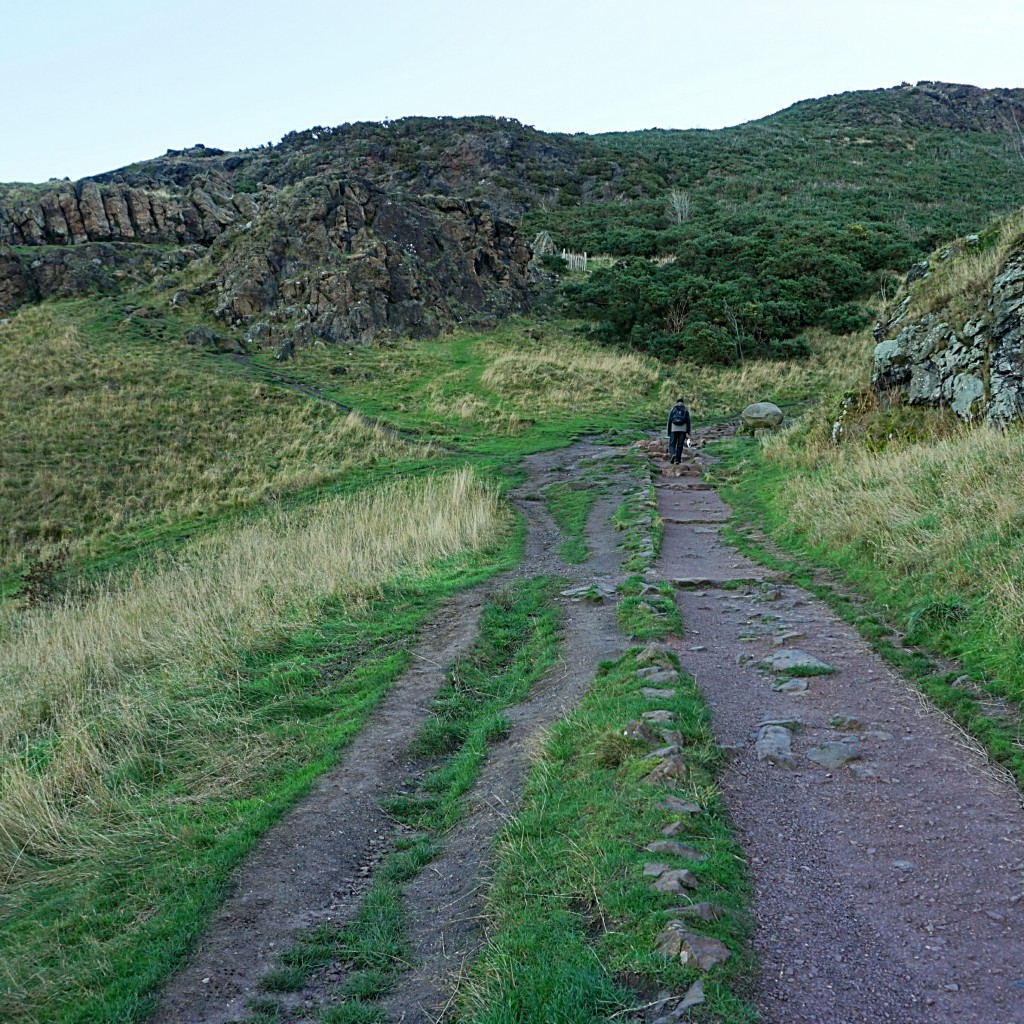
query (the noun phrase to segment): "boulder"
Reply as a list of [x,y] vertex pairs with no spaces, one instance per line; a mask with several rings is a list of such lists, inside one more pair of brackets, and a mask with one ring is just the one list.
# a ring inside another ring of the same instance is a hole
[[747,406],[740,415],[747,427],[754,429],[773,429],[781,425],[784,419],[784,414],[779,407],[769,402],[759,402]]

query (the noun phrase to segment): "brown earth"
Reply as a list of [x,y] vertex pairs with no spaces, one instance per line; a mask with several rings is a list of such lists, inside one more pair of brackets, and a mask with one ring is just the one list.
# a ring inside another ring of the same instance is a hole
[[[665,532],[659,566],[650,575],[676,581],[686,633],[672,644],[711,704],[718,740],[734,754],[722,781],[724,797],[750,862],[757,927],[754,944],[763,969],[754,998],[766,1024],[841,1024],[941,1022],[1024,1022],[1024,812],[1018,790],[821,602],[749,561],[723,542],[718,532],[731,513],[699,475],[705,457],[695,449],[683,465],[656,479]],[[380,804],[419,768],[406,752],[452,662],[471,645],[485,596],[509,577],[555,572],[576,582],[620,582],[620,556],[608,518],[632,481],[615,475],[595,507],[587,530],[591,557],[584,566],[566,566],[555,553],[562,536],[538,498],[547,483],[582,480],[614,450],[581,444],[526,460],[528,480],[512,497],[529,524],[525,558],[514,572],[452,599],[422,632],[413,666],[396,684],[338,767],[257,846],[189,966],[170,983],[154,1022],[188,1024],[240,1020],[263,975],[298,931],[312,924],[349,920],[397,832]],[[549,724],[569,711],[582,696],[600,660],[620,654],[625,642],[616,630],[612,605],[565,600],[563,660],[508,717],[510,734],[493,748],[460,824],[446,839],[443,853],[406,888],[414,960],[382,1005],[392,1021],[437,1022],[482,938],[482,898],[488,882],[493,837],[514,811],[531,758]],[[803,692],[773,692],[781,677],[759,666],[763,658],[796,647],[835,668],[834,674],[808,676]],[[313,977],[305,990],[284,1000],[284,1021],[311,1022],[345,972],[334,966]],[[792,756],[759,759],[758,729],[767,721],[788,723]]]

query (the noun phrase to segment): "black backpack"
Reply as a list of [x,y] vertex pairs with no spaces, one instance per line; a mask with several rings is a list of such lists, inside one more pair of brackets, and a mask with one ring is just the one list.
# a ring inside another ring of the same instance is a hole
[[674,425],[682,425],[688,421],[688,409],[683,405],[678,404],[671,409],[670,418],[670,422]]

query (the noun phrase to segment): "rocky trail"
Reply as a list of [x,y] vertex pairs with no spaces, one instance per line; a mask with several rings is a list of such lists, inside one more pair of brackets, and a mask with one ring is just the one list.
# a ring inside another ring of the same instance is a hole
[[[670,644],[711,705],[717,741],[732,754],[720,785],[752,873],[760,978],[754,999],[766,1024],[956,1021],[1011,1024],[1024,1021],[1024,817],[1019,792],[823,603],[740,555],[719,537],[730,510],[701,476],[703,454],[693,449],[682,466],[667,466],[653,443],[664,535],[659,564],[647,575],[674,583],[686,633]],[[513,572],[451,598],[424,629],[413,651],[413,662],[332,772],[257,845],[190,964],[169,984],[153,1024],[217,1024],[245,1019],[260,982],[298,931],[352,919],[378,865],[402,832],[381,806],[419,767],[407,753],[451,664],[474,643],[482,605],[509,578],[553,574],[610,591],[625,577],[611,514],[636,481],[606,461],[619,451],[582,443],[526,459],[527,481],[511,496],[529,524],[524,560]],[[434,1023],[442,1017],[459,977],[482,941],[481,917],[494,837],[515,809],[531,760],[548,727],[579,702],[602,660],[617,657],[629,643],[616,627],[613,600],[590,602],[564,595],[561,663],[508,712],[509,734],[492,747],[460,824],[445,838],[443,851],[405,887],[413,959],[380,1005],[391,1021]],[[601,488],[586,529],[590,557],[583,566],[566,565],[556,552],[563,537],[539,498],[544,486],[560,482]],[[280,1000],[287,1024],[310,1024],[344,971],[331,967]]]
[[766,571],[724,544],[718,533],[729,509],[693,475],[656,477],[665,535],[658,572],[677,583],[685,636],[675,644],[684,669],[691,673],[711,705],[718,742],[733,752],[730,767],[721,780],[724,797],[750,861],[757,928],[755,944],[762,970],[756,1001],[767,1024],[948,1021],[1006,1024],[1024,1021],[1024,816],[1019,790],[993,770],[963,736],[871,651],[867,643],[820,601],[798,587],[768,579]]

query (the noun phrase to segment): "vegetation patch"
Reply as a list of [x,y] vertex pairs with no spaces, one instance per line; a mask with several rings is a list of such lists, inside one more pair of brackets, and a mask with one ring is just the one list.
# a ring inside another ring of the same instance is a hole
[[268,827],[338,756],[406,664],[408,639],[442,597],[515,561],[516,546],[497,551],[503,527],[493,492],[465,473],[394,485],[200,543],[175,565],[74,606],[10,613],[0,644],[5,702],[0,728],[0,828],[5,926],[0,942],[6,977],[0,992],[0,1016],[13,1022],[84,1022],[141,1020],[152,1007],[149,995],[182,956],[220,898],[227,875]]
[[0,575],[21,569],[61,548],[75,558],[93,557],[116,538],[170,528],[188,534],[192,523],[223,513],[276,502],[282,495],[324,486],[352,472],[425,455],[329,405],[248,380],[183,342],[189,326],[173,314],[107,298],[26,307],[0,328],[0,372],[5,382],[0,407],[6,433],[4,471],[0,476]]
[[[651,707],[640,693],[636,650],[615,662],[603,663],[593,685],[575,712],[555,725],[531,773],[520,812],[500,836],[495,880],[488,897],[489,934],[485,948],[460,991],[455,1019],[476,1024],[520,1024],[548,1019],[581,1024],[602,1020],[644,1019],[641,1008],[661,989],[683,994],[699,973],[655,951],[656,938],[683,897],[658,892],[643,874],[645,862],[658,859],[645,849],[678,816],[660,807],[667,790],[642,780],[652,769],[646,745],[623,739],[622,729]],[[713,778],[720,763],[703,700],[692,681],[683,676],[675,697],[662,703],[678,717],[671,727],[682,733],[688,778],[676,788],[679,796],[697,803],[700,813],[686,815],[674,837],[697,848],[705,858],[698,863],[678,861],[693,870],[700,882],[688,899],[716,904],[724,914],[711,924],[694,919],[694,930],[725,942],[732,954],[725,963],[712,969],[705,982],[706,1004],[695,1011],[692,1019],[753,1023],[757,1013],[744,999],[754,966],[745,944],[751,925],[744,908],[750,896],[743,858],[732,837]]]
[[659,639],[671,633],[681,633],[682,622],[671,584],[663,581],[656,583],[647,582],[642,575],[634,575],[619,586],[620,598],[616,607],[616,619],[621,631],[638,640]]
[[587,486],[575,487],[569,483],[560,483],[547,486],[543,492],[547,509],[568,539],[559,546],[559,553],[564,562],[571,564],[581,564],[587,560],[589,554],[585,536],[585,531],[588,517],[597,497],[597,492],[593,487]]
[[283,955],[279,966],[263,982],[270,991],[299,990],[314,972],[329,963],[340,963],[346,967],[346,979],[321,1017],[325,1023],[384,1019],[374,1001],[386,994],[409,959],[402,886],[438,854],[443,837],[465,814],[464,796],[475,783],[490,744],[506,732],[502,710],[526,698],[531,687],[556,663],[559,614],[555,599],[560,582],[544,576],[508,585],[487,602],[481,618],[480,635],[469,654],[452,666],[447,683],[438,694],[414,747],[427,772],[411,792],[393,797],[387,808],[410,831],[374,874],[373,884],[353,921],[341,927],[320,927],[307,933]]

